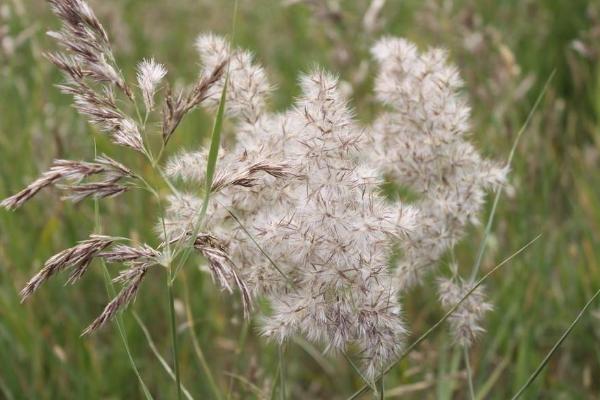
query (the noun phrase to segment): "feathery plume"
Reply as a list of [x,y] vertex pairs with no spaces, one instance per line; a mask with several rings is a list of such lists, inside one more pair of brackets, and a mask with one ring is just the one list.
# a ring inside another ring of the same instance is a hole
[[154,109],[154,96],[160,82],[165,76],[167,72],[166,68],[162,64],[156,63],[154,59],[144,60],[138,64],[137,71],[137,77],[138,85],[142,93],[145,106],[148,111]]
[[[253,53],[239,49],[231,49],[230,45],[224,38],[211,34],[203,34],[196,39],[196,47],[204,66],[204,74],[208,73],[226,60],[229,60],[226,111],[229,115],[236,117],[249,124],[255,124],[266,109],[266,98],[272,90],[263,68],[253,63]],[[220,77],[210,89],[206,97],[206,104],[213,107],[218,105],[225,81],[224,77]]]
[[394,182],[416,193],[420,197],[414,205],[419,211],[420,228],[408,233],[408,240],[402,244],[405,256],[399,261],[396,272],[399,287],[403,290],[416,284],[424,273],[437,263],[444,253],[463,237],[466,224],[478,222],[478,216],[484,203],[486,189],[497,189],[505,182],[507,169],[483,158],[465,138],[469,131],[470,108],[459,92],[462,82],[457,69],[446,62],[446,52],[436,48],[420,54],[415,45],[404,39],[383,38],[372,49],[372,53],[379,64],[379,71],[375,83],[375,92],[380,101],[391,107],[391,111],[384,113],[376,119],[371,129],[371,145],[374,150],[368,154],[373,163]]
[[[485,329],[480,325],[487,312],[493,310],[493,306],[485,300],[485,290],[483,286],[479,286],[464,300],[449,318],[450,327],[456,343],[461,346],[470,347],[481,333],[485,332]],[[440,278],[438,281],[438,293],[440,301],[443,307],[448,310],[455,306],[471,289],[473,284],[465,282],[461,279],[454,279]]]

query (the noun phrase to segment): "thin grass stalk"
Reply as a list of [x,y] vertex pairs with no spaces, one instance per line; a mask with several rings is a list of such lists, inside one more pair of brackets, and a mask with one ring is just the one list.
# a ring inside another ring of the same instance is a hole
[[364,375],[360,369],[353,361],[349,355],[345,352],[342,353],[352,368],[361,378],[365,383],[365,384],[369,386],[375,395],[378,391],[374,383],[369,381]]
[[169,303],[170,324],[172,344],[172,349],[173,361],[175,372],[177,391],[177,396],[178,400],[181,400],[182,396],[181,380],[180,373],[178,354],[178,348],[177,335],[176,320],[174,304],[173,283],[174,283],[171,276],[171,268],[169,264],[166,275],[167,279],[167,287]]
[[[279,379],[274,379],[272,388],[271,389],[270,399],[273,400],[275,399],[276,391],[279,381]],[[275,372],[275,377],[279,377],[281,366],[279,361],[278,360],[277,368]]]
[[232,210],[223,205],[222,205],[228,213],[236,222],[244,232],[251,240],[253,243],[259,250],[268,260],[270,263],[276,270],[286,281],[290,287],[293,286],[293,282],[280,268],[273,260],[270,256],[256,240],[253,236],[242,223]]
[[191,313],[191,309],[189,295],[189,290],[187,282],[187,276],[184,271],[183,277],[184,295],[187,323],[191,335],[193,347],[202,369],[207,379],[212,392],[215,397],[215,399],[220,400],[222,397],[221,391],[215,381],[212,373],[204,355],[204,353],[200,345],[195,331],[193,317]]
[[[491,211],[487,221],[483,237],[480,243],[475,263],[469,280],[474,281],[479,272],[483,256],[487,243],[488,238],[490,234],[500,197],[502,193],[502,188],[498,188],[495,195]],[[526,119],[519,131],[513,143],[507,162],[506,167],[510,167],[519,142],[521,137],[529,125],[534,114],[541,102],[557,70],[553,70],[544,85]]]
[[468,383],[470,400],[475,400],[475,394],[473,382],[472,370],[470,365],[469,354],[468,350],[466,346],[463,346],[463,351],[465,362],[467,374],[467,379]]
[[520,389],[512,398],[512,400],[517,400],[525,391],[535,380],[548,363],[550,359],[569,335],[579,321],[594,301],[600,294],[600,288],[589,300],[579,312],[577,316],[548,353],[546,355],[542,361],[536,369],[530,376],[527,381]]
[[[133,358],[129,345],[126,333],[123,327],[122,311],[119,311],[116,316],[115,323],[127,354],[128,360],[139,382],[145,397],[148,400],[153,400],[153,397],[142,378]],[[116,294],[108,269],[104,261],[101,261],[106,288],[110,299],[115,298]]]
[[213,125],[211,136],[211,140],[207,162],[205,188],[204,198],[202,207],[196,219],[190,241],[189,246],[186,246],[181,259],[173,275],[176,276],[189,257],[193,248],[193,244],[197,235],[200,231],[204,222],[210,199],[212,183],[215,171],[221,139],[221,134],[223,123],[228,83],[228,76],[229,72],[227,72],[216,116]]
[[[406,356],[449,318],[468,297],[474,291],[490,277],[494,273],[528,248],[542,236],[542,234],[540,234],[523,246],[518,250],[493,268],[474,284],[470,290],[451,308],[447,311],[445,315],[432,326],[415,341],[402,352],[396,361],[389,365],[380,375],[378,379],[386,375],[402,361]],[[367,391],[369,387],[364,385],[346,400],[357,399],[359,396]]]
[[385,394],[384,380],[385,378],[383,375],[378,381],[379,384],[376,386],[379,386],[378,393],[375,393],[376,398],[377,398],[380,400],[384,400]]
[[[144,334],[150,348],[159,361],[162,367],[174,381],[176,377],[166,360],[162,357],[155,344],[151,336],[149,331],[138,314],[134,310],[133,315]],[[185,396],[188,400],[193,400],[193,398],[187,389],[182,384],[182,389]]]
[[230,375],[229,387],[227,397],[228,400],[231,399],[233,388],[234,379],[236,374],[238,370],[238,365],[241,359],[242,350],[245,346],[246,341],[249,328],[249,321],[244,318],[243,324],[240,335],[238,341],[237,349],[238,349],[236,356],[236,363],[234,364],[233,371]]

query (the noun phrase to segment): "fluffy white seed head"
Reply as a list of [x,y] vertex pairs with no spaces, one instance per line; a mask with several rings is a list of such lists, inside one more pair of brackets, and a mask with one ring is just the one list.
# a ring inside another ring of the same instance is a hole
[[[471,293],[468,296],[448,318],[452,334],[456,343],[461,346],[470,347],[474,342],[485,330],[482,326],[482,322],[487,312],[493,310],[493,306],[486,301],[485,291],[483,286],[479,286]],[[438,293],[440,301],[443,307],[448,310],[455,306],[472,288],[474,284],[466,282],[459,278],[453,279],[440,278],[438,281]]]
[[152,59],[146,59],[139,63],[137,69],[137,77],[138,85],[142,93],[145,106],[147,110],[152,110],[154,107],[154,97],[157,90],[158,86],[167,73],[166,69],[163,65],[156,62]]
[[379,72],[376,78],[375,89],[378,100],[390,106],[391,110],[380,115],[369,130],[373,151],[368,154],[375,165],[398,185],[413,192],[418,196],[414,205],[419,211],[419,227],[408,234],[409,240],[402,244],[404,255],[397,267],[398,286],[402,290],[408,288],[419,282],[422,275],[438,262],[444,253],[461,239],[468,224],[477,222],[488,189],[497,189],[505,182],[507,169],[483,158],[474,146],[466,140],[469,130],[470,108],[459,90],[463,84],[456,68],[448,63],[445,51],[438,49],[432,49],[422,53],[408,40],[393,38],[383,38],[371,50],[379,65]]

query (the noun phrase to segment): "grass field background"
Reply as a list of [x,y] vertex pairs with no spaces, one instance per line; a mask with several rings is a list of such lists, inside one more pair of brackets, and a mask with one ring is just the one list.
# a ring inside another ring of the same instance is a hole
[[[368,57],[368,44],[382,34],[405,36],[422,46],[445,46],[460,69],[473,107],[473,139],[491,158],[506,160],[515,137],[550,75],[556,72],[518,147],[507,193],[501,199],[482,268],[485,272],[541,233],[543,237],[490,279],[486,285],[495,309],[486,320],[487,332],[470,353],[478,398],[504,399],[514,395],[600,284],[600,2],[580,0],[464,0],[446,1],[388,0],[379,32],[367,36],[360,27],[367,0],[342,1],[340,15],[318,18],[305,5],[282,6],[280,0],[240,1],[235,43],[254,52],[278,88],[272,106],[275,110],[288,106],[298,92],[296,78],[316,64],[337,72],[354,87],[353,105],[364,122],[373,114],[372,68],[366,70],[359,63]],[[51,281],[26,304],[19,304],[18,291],[48,257],[86,237],[95,227],[94,203],[60,203],[57,194],[47,191],[15,213],[0,211],[0,399],[135,399],[143,396],[115,325],[109,326],[92,337],[80,338],[81,332],[108,301],[100,264],[77,286],[65,287],[60,280]],[[43,59],[42,52],[55,47],[44,31],[60,26],[44,2],[36,0],[1,0],[0,15],[0,198],[7,197],[35,178],[55,158],[91,159],[96,150],[141,167],[142,159],[128,150],[116,150],[71,109],[70,99],[53,86],[62,80],[58,72]],[[212,398],[210,379],[202,366],[204,358],[225,398],[230,391],[233,398],[269,398],[280,367],[277,348],[258,335],[256,319],[244,324],[237,298],[218,291],[208,275],[198,271],[199,258],[191,261],[175,288],[182,383],[196,399]],[[200,32],[230,33],[233,0],[96,0],[90,2],[109,31],[122,72],[132,80],[137,60],[151,56],[168,66],[170,81],[192,82],[199,68],[192,42]],[[593,305],[525,396],[529,399],[594,399],[600,397],[600,304]],[[427,339],[385,379],[386,396],[412,399],[467,398],[462,352],[454,349],[445,326]],[[160,271],[146,280],[134,305],[122,317],[133,357],[146,384],[157,399],[175,398],[175,385],[158,360],[134,314],[139,316],[159,353],[171,364],[167,293]],[[287,345],[284,362],[290,399],[345,398],[361,385],[361,379],[343,357],[323,357],[313,345],[299,341]],[[154,205],[137,192],[99,203],[102,231],[115,235],[128,235],[153,244]],[[436,299],[433,278],[404,297],[405,315],[414,339],[444,315]],[[170,148],[205,146],[213,116],[198,110],[185,119]],[[457,259],[465,275],[471,270],[484,227],[470,227],[468,237],[457,247]],[[448,273],[446,262],[438,270]]]

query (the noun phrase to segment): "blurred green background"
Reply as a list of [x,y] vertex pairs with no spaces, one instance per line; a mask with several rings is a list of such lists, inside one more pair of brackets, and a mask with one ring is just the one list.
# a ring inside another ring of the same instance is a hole
[[[339,73],[353,90],[353,104],[362,120],[369,121],[375,109],[371,93],[373,69],[368,61],[368,48],[375,38],[387,34],[405,36],[422,46],[444,46],[461,70],[473,108],[473,140],[488,156],[505,161],[518,131],[552,71],[557,72],[519,145],[506,195],[502,196],[483,266],[485,272],[542,232],[542,239],[490,279],[486,285],[495,309],[486,320],[487,332],[470,353],[477,398],[504,399],[517,391],[600,284],[600,2],[580,0],[387,0],[377,29],[366,33],[362,24],[369,0],[313,1],[290,5],[276,0],[254,1],[240,0],[236,43],[253,51],[278,88],[272,105],[275,110],[288,106],[298,92],[296,77],[316,64]],[[143,397],[115,325],[107,327],[93,337],[80,338],[81,331],[101,310],[108,299],[99,265],[77,286],[65,287],[60,279],[52,280],[25,305],[19,304],[18,291],[48,257],[86,237],[94,226],[94,203],[74,205],[60,202],[57,194],[47,190],[16,213],[0,211],[0,399],[134,399]],[[35,178],[55,158],[92,159],[96,137],[98,150],[142,168],[142,159],[127,150],[117,150],[96,134],[70,106],[70,99],[53,86],[62,76],[41,55],[55,46],[43,32],[60,27],[44,2],[37,0],[2,0],[0,7],[0,198],[7,197]],[[202,353],[218,385],[233,398],[269,398],[279,369],[277,347],[259,337],[256,319],[244,324],[238,299],[218,291],[208,276],[198,271],[196,258],[176,285],[176,305],[183,383],[196,399],[212,398],[209,381],[202,367]],[[150,55],[168,66],[170,83],[192,82],[199,68],[193,45],[196,34],[208,31],[229,35],[233,10],[233,0],[91,0],[91,4],[108,31],[124,75],[133,80],[137,61]],[[534,399],[597,399],[600,395],[600,305],[595,303],[523,398]],[[389,374],[385,381],[386,397],[416,399],[468,398],[462,354],[454,349],[445,327],[434,333]],[[138,313],[159,353],[171,363],[167,292],[159,270],[146,279],[136,302],[122,317],[133,357],[146,384],[157,399],[175,398],[175,385],[156,357],[132,312]],[[305,342],[289,343],[284,360],[290,399],[346,399],[362,382],[343,357],[321,356],[318,350]],[[118,199],[100,202],[102,231],[115,235],[126,235],[153,243],[155,206],[140,193],[129,193]],[[414,339],[442,317],[432,278],[404,297],[405,315]],[[196,148],[205,144],[212,116],[198,110],[186,118],[170,146]],[[470,271],[484,228],[474,226],[456,251],[461,269]],[[438,270],[448,273],[446,262]]]

